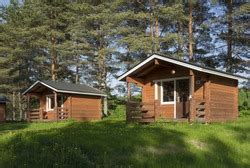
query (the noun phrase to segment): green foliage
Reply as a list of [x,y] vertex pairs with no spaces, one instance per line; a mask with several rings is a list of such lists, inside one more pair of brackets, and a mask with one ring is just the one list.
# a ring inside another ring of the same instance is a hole
[[239,100],[238,104],[240,112],[242,110],[250,110],[250,91],[244,89],[240,89],[239,92]]
[[[127,124],[122,120],[115,120],[115,117],[98,122],[77,122],[73,121],[48,123],[6,123],[0,125],[0,167],[101,167],[200,167],[248,167],[250,154],[249,124],[250,120],[249,115],[239,119],[235,122],[231,122],[220,124],[194,124],[170,122],[166,123],[160,122],[148,125]],[[123,107],[119,107],[116,112],[117,116],[120,117],[119,113],[124,110]]]

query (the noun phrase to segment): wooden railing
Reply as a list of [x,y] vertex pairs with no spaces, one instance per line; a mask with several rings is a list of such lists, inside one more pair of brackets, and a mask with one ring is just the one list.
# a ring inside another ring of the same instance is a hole
[[155,110],[155,106],[154,102],[138,102],[128,101],[126,105],[126,120],[129,122],[134,122],[132,121],[139,122],[154,122],[155,120],[155,114],[154,116]]
[[29,109],[28,112],[28,120],[31,121],[36,121],[40,120],[40,109]]
[[195,121],[203,122],[205,121],[206,113],[206,101],[203,99],[193,99],[192,101],[194,109],[195,114],[194,118],[195,116]]
[[51,120],[65,120],[69,118],[69,113],[68,109],[59,107],[57,108],[53,111],[50,111],[55,114],[51,116],[53,117],[49,117],[48,115],[48,111],[47,113],[44,109],[39,108],[41,109],[29,109],[28,112],[28,120],[31,121],[37,121],[44,120],[42,121]]
[[60,120],[65,120],[69,118],[69,113],[68,109],[60,107],[58,107],[57,110],[57,119]]

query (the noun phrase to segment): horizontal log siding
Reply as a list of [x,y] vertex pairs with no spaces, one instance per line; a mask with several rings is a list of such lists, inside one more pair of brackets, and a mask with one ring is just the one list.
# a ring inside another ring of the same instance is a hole
[[213,121],[222,121],[233,120],[237,118],[238,114],[238,102],[237,98],[238,96],[238,92],[237,81],[230,79],[215,76],[211,76],[210,79],[211,80],[210,87],[210,120]]
[[72,118],[78,120],[100,120],[101,118],[101,112],[102,108],[101,103],[101,97],[89,96],[84,96],[72,95]]
[[0,122],[6,121],[5,120],[5,104],[0,103]]

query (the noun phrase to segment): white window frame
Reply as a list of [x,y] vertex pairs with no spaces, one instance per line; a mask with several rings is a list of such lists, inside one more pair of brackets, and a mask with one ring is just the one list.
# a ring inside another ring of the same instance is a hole
[[[51,108],[51,102],[54,101],[54,95],[52,94],[48,95],[46,95],[46,111],[54,111],[54,108]],[[59,94],[62,100],[63,103],[64,100],[63,95]],[[64,105],[62,102],[61,106],[63,109],[63,105]]]
[[[171,80],[167,80],[161,81],[161,94],[160,98],[161,100],[161,104],[175,104],[176,90],[176,80],[169,79]],[[173,80],[174,84],[174,101],[170,101],[166,102],[163,101],[163,82],[172,82]]]

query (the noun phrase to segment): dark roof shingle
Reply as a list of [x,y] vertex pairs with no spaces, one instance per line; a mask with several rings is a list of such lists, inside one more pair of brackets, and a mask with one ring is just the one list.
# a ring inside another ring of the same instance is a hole
[[57,81],[40,81],[58,90],[64,91],[81,92],[86,93],[101,94],[105,94],[99,90],[89,86],[85,84],[76,84],[63,82]]

